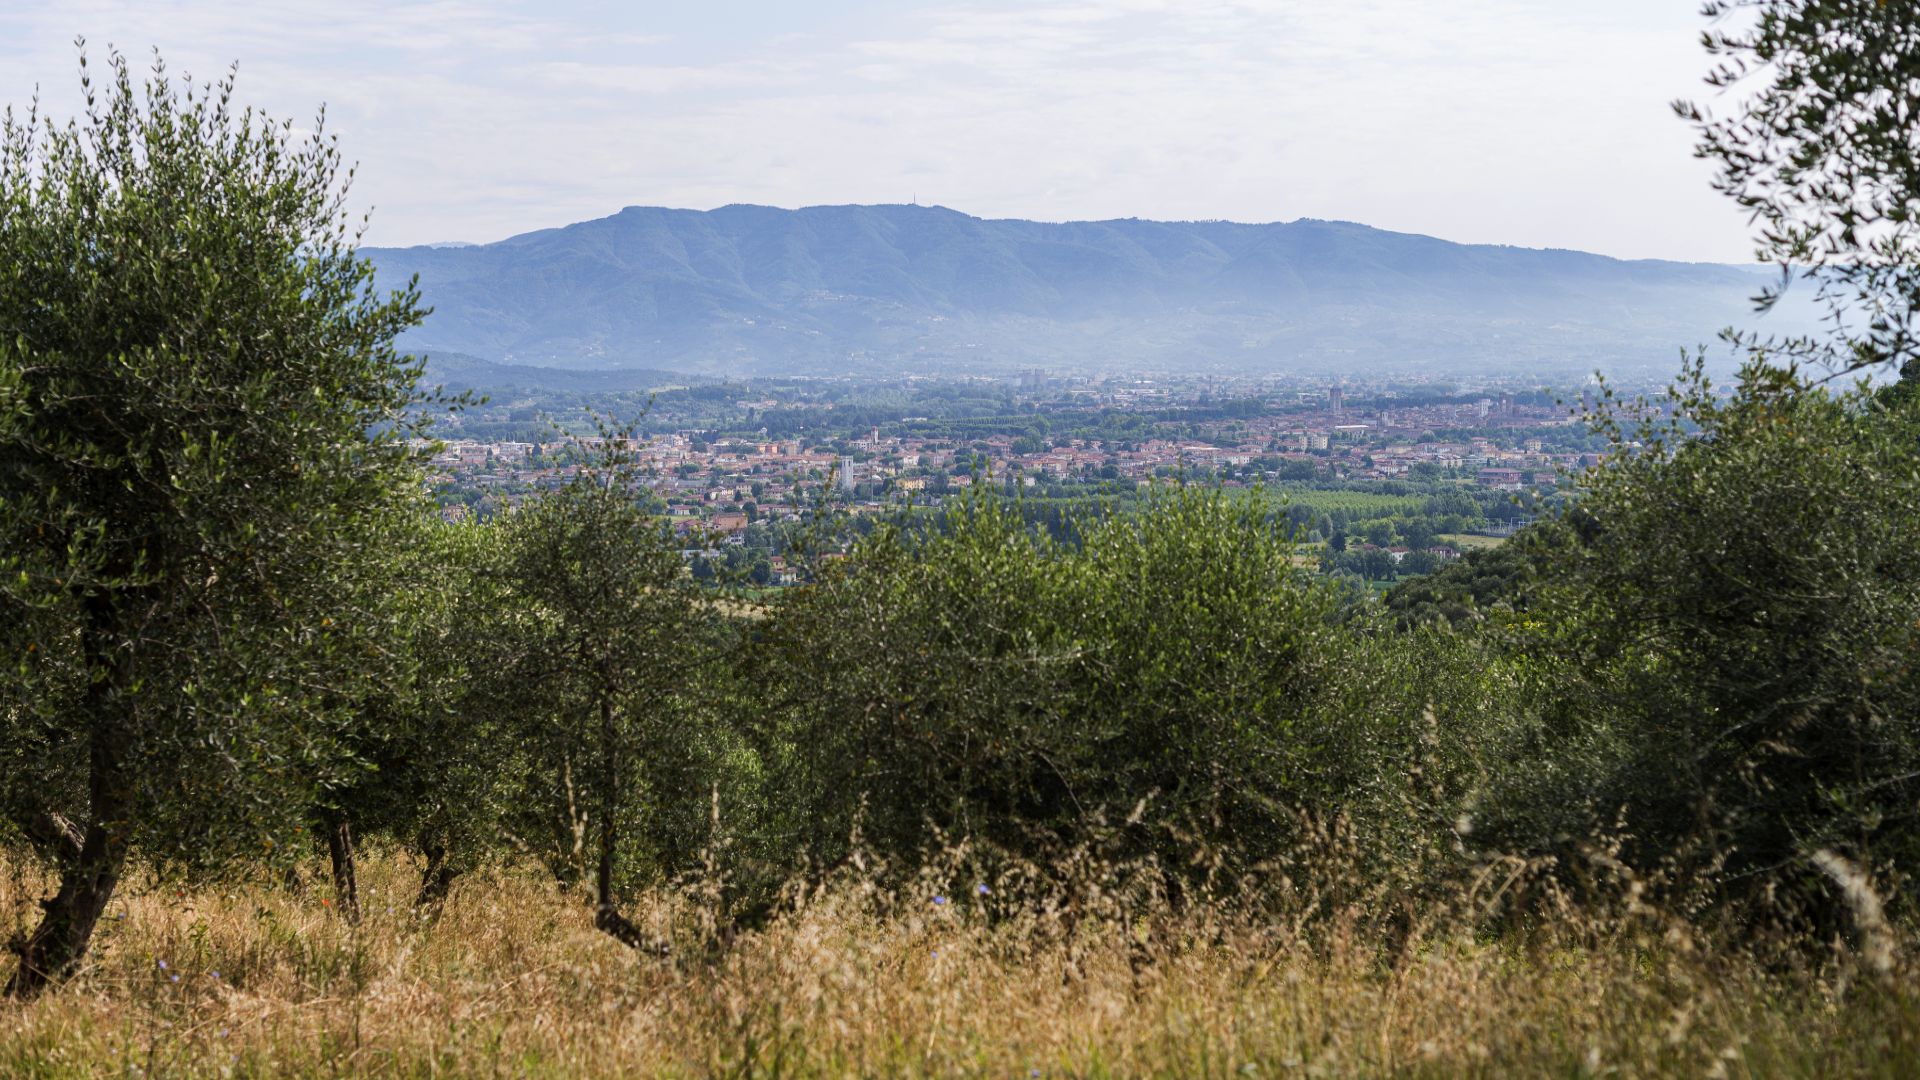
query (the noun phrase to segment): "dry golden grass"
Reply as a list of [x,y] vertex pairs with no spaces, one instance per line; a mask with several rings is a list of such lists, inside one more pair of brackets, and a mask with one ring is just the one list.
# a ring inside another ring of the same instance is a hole
[[[394,901],[415,889],[414,868],[401,857],[375,857],[361,870],[368,918],[353,930],[311,889],[127,890],[114,905],[83,974],[32,1004],[0,1003],[0,1074],[6,1077],[352,1075],[400,1076],[861,1075],[1567,1075],[1807,1076],[1916,1074],[1916,1000],[1904,981],[1846,980],[1841,962],[1822,975],[1768,973],[1746,960],[1706,955],[1659,934],[1565,935],[1586,944],[1522,945],[1437,932],[1390,947],[1331,918],[1306,931],[1248,918],[1155,914],[1127,923],[993,909],[997,896],[888,896],[856,882],[830,888],[728,946],[702,947],[700,904],[664,889],[634,904],[637,919],[680,947],[664,958],[633,953],[593,930],[587,908],[529,872],[500,872],[463,880],[437,923],[422,920]],[[16,866],[0,874],[0,918],[25,918],[39,884]]]

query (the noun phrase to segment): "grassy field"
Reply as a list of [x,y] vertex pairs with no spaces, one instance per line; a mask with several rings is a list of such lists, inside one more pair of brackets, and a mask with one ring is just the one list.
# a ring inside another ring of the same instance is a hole
[[1339,510],[1370,517],[1385,517],[1400,514],[1410,515],[1424,512],[1429,498],[1421,495],[1400,495],[1354,490],[1327,490],[1299,487],[1277,486],[1269,490],[1277,500],[1287,505],[1304,506],[1323,513]]
[[[62,989],[30,1004],[0,1003],[0,1074],[7,1077],[160,1076],[741,1076],[958,1075],[1003,1077],[1364,1075],[1753,1076],[1914,1075],[1919,1007],[1904,973],[1883,983],[1851,977],[1842,959],[1797,974],[1698,947],[1682,927],[1624,920],[1611,929],[1537,927],[1526,945],[1421,925],[1392,946],[1338,915],[1304,927],[1288,920],[1147,911],[1127,920],[1005,907],[967,885],[953,896],[915,887],[898,894],[853,881],[815,894],[759,931],[716,943],[697,897],[662,890],[635,902],[635,917],[672,947],[661,956],[631,952],[591,928],[589,909],[532,873],[498,872],[463,880],[437,922],[395,903],[414,892],[414,869],[397,858],[374,858],[362,871],[368,917],[351,929],[317,888],[144,889],[115,901],[86,971]],[[0,876],[0,914],[23,919],[41,883],[17,865]]]
[[1466,551],[1495,548],[1504,543],[1506,538],[1473,534],[1442,534],[1435,537],[1437,541],[1453,547],[1460,551]]

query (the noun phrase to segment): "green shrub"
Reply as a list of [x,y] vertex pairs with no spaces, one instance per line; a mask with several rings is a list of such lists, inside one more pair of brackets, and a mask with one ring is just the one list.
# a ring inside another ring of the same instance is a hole
[[1833,849],[1889,884],[1909,879],[1920,865],[1912,819],[1920,801],[1920,412],[1909,404],[1890,409],[1866,391],[1827,393],[1777,370],[1753,366],[1731,399],[1717,400],[1696,368],[1675,390],[1675,418],[1616,435],[1621,452],[1582,482],[1583,543],[1567,545],[1537,592],[1531,621],[1510,623],[1510,642],[1533,665],[1539,753],[1511,773],[1505,811],[1540,843],[1559,833],[1584,837],[1619,822],[1629,862],[1693,891],[1703,903],[1787,895],[1824,906],[1832,894],[1807,861],[1818,849]]
[[1018,509],[990,499],[969,500],[924,534],[880,531],[823,581],[782,606],[764,633],[761,677],[774,703],[758,733],[805,855],[821,862],[841,858],[856,824],[868,845],[910,857],[943,833],[981,838],[1015,851],[1068,838],[1096,822],[1128,823],[1125,846],[1136,853],[1169,856],[1219,844],[1244,863],[1284,848],[1298,827],[1298,810],[1333,815],[1370,780],[1371,730],[1349,687],[1351,631],[1336,625],[1334,594],[1295,566],[1283,525],[1256,501],[1184,491],[1157,496],[1143,513],[1087,522],[1071,548],[1021,524]]

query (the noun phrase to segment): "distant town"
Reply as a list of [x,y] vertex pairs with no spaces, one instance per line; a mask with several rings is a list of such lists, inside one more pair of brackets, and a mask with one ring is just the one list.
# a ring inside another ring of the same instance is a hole
[[419,440],[445,517],[491,516],[542,490],[563,485],[603,443],[602,426],[632,432],[630,450],[668,517],[683,531],[724,547],[744,548],[769,584],[792,580],[775,529],[825,502],[854,517],[936,506],[981,484],[1018,494],[1038,506],[1083,500],[1129,498],[1159,481],[1264,489],[1295,507],[1301,542],[1319,547],[1330,569],[1344,559],[1365,577],[1390,580],[1507,536],[1529,517],[1527,505],[1556,498],[1570,474],[1598,463],[1604,444],[1579,416],[1599,398],[1596,384],[1556,387],[1514,376],[1472,382],[1267,377],[1057,375],[1035,369],[1000,378],[788,379],[662,386],[622,393],[486,388],[483,401],[445,416],[437,441]]

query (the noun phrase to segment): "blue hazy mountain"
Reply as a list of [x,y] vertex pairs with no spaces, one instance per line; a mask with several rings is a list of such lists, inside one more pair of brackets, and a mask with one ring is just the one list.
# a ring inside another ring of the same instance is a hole
[[1462,244],[1348,223],[1312,220],[1265,224],[1123,220],[1058,223],[981,219],[945,208],[897,205],[778,208],[735,204],[708,212],[632,206],[612,216],[481,245],[367,249],[386,285],[417,273],[433,315],[403,342],[413,349],[463,353],[508,365],[586,369],[643,368],[735,375],[805,372],[966,371],[1056,365],[1211,370],[1325,370],[1414,365],[1574,368],[1672,365],[1678,347],[1706,341],[1724,325],[1751,321],[1749,298],[1763,280],[1750,268],[1654,261],[1625,261],[1579,252]]
[[469,355],[442,350],[420,351],[425,360],[424,384],[456,391],[504,392],[519,389],[538,389],[596,393],[644,391],[704,383],[709,380],[683,373],[633,367],[577,370],[558,367],[500,364]]

